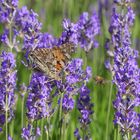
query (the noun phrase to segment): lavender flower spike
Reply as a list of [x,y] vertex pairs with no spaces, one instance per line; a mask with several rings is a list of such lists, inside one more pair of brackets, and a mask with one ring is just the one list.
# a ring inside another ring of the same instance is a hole
[[[78,129],[76,129],[74,133],[76,138],[77,138],[77,140],[83,139],[84,140],[92,139],[90,137],[89,125],[91,121],[91,116],[93,113],[93,109],[92,111],[93,105],[91,102],[90,95],[89,97],[90,91],[87,87],[83,85],[83,86],[80,91],[80,94],[77,105],[79,111],[81,115],[79,118],[80,124],[80,129],[76,128]],[[79,131],[80,130],[83,132],[84,132],[82,138],[81,137]]]
[[32,125],[28,125],[27,128],[22,128],[22,134],[21,135],[22,139],[27,140],[34,140],[38,138],[40,136],[41,136],[40,128],[38,126],[35,130]]
[[0,23],[1,23],[9,22],[10,23],[14,16],[16,11],[16,9],[18,5],[18,0],[7,0],[9,1],[5,0],[0,0]]
[[82,69],[83,63],[82,59],[76,58],[78,59],[73,59],[69,65],[68,64],[66,71],[70,74],[66,75],[66,80],[64,84],[63,82],[63,86],[62,86],[65,93],[63,99],[62,103],[62,107],[64,112],[67,113],[73,109],[74,108],[74,104],[75,102],[73,98],[73,96],[77,95],[81,90],[82,86],[83,88],[84,83],[86,83],[91,78],[91,74],[92,72],[90,67],[87,67],[86,70],[84,70]]
[[78,36],[77,34],[78,38],[78,41],[81,47],[84,48],[85,51],[87,52],[94,47],[98,47],[98,42],[96,40],[96,36],[100,34],[100,24],[98,16],[96,13],[97,12],[93,12],[91,16],[90,17],[89,13],[85,12],[80,16],[78,23],[77,21],[78,27],[78,34],[77,32]]
[[98,16],[96,13],[97,12],[93,12],[91,16],[88,12],[84,12],[80,17],[77,23],[73,23],[68,19],[64,19],[63,22],[63,26],[64,32],[63,30],[62,35],[60,39],[59,40],[59,45],[62,44],[67,43],[65,42],[70,42],[76,45],[80,45],[80,47],[84,48],[84,49],[87,53],[91,48],[96,47],[98,47],[98,43],[96,39],[96,36],[100,34],[100,24]]
[[37,120],[43,118],[49,117],[52,111],[51,106],[51,98],[50,94],[52,89],[51,85],[48,81],[47,77],[41,73],[34,73],[32,76],[32,77],[28,90],[29,91],[27,100],[26,104],[27,108],[27,113],[28,119],[32,121]]
[[114,3],[116,3],[121,6],[125,6],[126,10],[126,12],[121,12],[124,14],[119,14],[116,12],[117,10],[116,6],[113,10],[113,13],[111,23],[109,30],[111,34],[112,38],[112,43],[114,47],[114,55],[113,76],[113,82],[116,84],[118,92],[116,96],[116,98],[114,102],[113,102],[115,110],[115,114],[114,125],[118,124],[121,130],[121,135],[126,139],[130,139],[127,137],[131,135],[135,139],[137,139],[137,132],[138,134],[137,128],[139,123],[138,120],[138,114],[139,113],[135,112],[135,107],[140,105],[139,92],[140,94],[140,81],[139,79],[140,75],[140,71],[137,64],[136,59],[138,57],[138,53],[137,51],[132,49],[131,46],[131,38],[130,27],[133,25],[135,16],[131,7],[127,7],[131,1],[126,0],[120,1],[122,0],[114,0]]
[[[15,69],[16,65],[15,61],[14,56],[12,53],[8,53],[4,51],[3,51],[1,55],[0,56],[1,61],[0,76],[0,106],[0,125],[4,125],[5,121],[5,114],[7,107],[8,104],[8,121],[9,121],[13,118],[14,114],[15,98],[15,94],[14,94],[16,86],[16,73],[17,73]],[[7,101],[8,101],[6,104],[6,95],[7,97]]]

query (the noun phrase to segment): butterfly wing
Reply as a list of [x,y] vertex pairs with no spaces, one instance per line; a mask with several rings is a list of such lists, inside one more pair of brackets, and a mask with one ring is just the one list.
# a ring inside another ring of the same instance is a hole
[[71,59],[71,55],[75,50],[74,45],[70,43],[65,43],[67,44],[62,44],[62,45],[58,47],[56,45],[53,49],[52,52],[56,61],[54,68],[55,66],[57,70],[61,71],[68,63]]
[[63,54],[65,55],[66,62],[67,64],[67,60],[68,62],[71,58],[71,54],[75,52],[75,48],[74,44],[70,43],[68,43],[61,45],[60,48],[61,49]]
[[39,71],[46,73],[49,77],[56,79],[58,79],[60,73],[63,69],[68,63],[71,58],[71,55],[74,51],[74,46],[71,44],[67,43],[57,47],[59,46],[55,46],[51,49],[47,48],[37,48],[30,52],[29,54],[29,58],[31,62],[33,69]]
[[29,54],[29,59],[31,63],[30,65],[32,65],[32,68],[37,71],[40,71],[46,73],[49,77],[51,74],[50,72],[52,68],[51,64],[52,66],[52,61],[54,60],[53,57],[53,53],[52,55],[51,49],[45,48],[36,48],[36,50],[35,48],[33,52],[32,50]]

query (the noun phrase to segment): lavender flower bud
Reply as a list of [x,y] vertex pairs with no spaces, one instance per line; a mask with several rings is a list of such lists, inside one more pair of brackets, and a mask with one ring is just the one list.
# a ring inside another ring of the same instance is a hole
[[8,136],[8,140],[13,140],[11,136]]
[[26,128],[22,128],[22,134],[21,135],[22,139],[27,140],[32,140],[36,139],[40,136],[41,136],[40,128],[38,126],[36,129],[32,127],[34,126],[28,124],[28,127]]

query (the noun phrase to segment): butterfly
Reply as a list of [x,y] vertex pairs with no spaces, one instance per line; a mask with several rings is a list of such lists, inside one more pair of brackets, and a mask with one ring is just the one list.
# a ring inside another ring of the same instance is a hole
[[30,51],[29,50],[28,56],[28,60],[29,60],[28,64],[36,71],[39,71],[45,73],[49,78],[57,80],[60,80],[61,78],[60,74],[66,66],[70,60],[71,59],[71,55],[75,50],[75,46],[73,44],[69,43],[65,43],[60,46],[55,46],[52,48],[36,48]]

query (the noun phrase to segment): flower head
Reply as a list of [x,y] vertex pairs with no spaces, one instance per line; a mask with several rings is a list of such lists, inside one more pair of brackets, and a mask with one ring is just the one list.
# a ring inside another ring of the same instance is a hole
[[83,84],[91,78],[91,69],[92,68],[88,67],[87,68],[85,71],[82,69],[83,63],[82,59],[78,58],[77,59],[73,59],[70,64],[66,67],[66,70],[65,68],[66,73],[68,73],[65,78],[65,83],[63,83],[63,90],[65,93],[63,100],[62,106],[64,110],[64,112],[72,110],[74,108],[74,104],[75,102],[73,98],[73,96],[78,94],[80,91],[80,90],[83,86]]
[[[21,135],[22,139],[27,140],[36,139],[40,136],[41,136],[40,128],[38,126],[36,129],[32,127],[34,126],[28,124],[27,128],[22,128],[22,134]],[[32,130],[32,131],[31,132],[31,130]]]
[[38,46],[39,39],[41,32],[40,32],[42,25],[38,20],[37,17],[38,17],[37,12],[36,14],[33,10],[29,11],[25,6],[23,7],[16,12],[15,21],[15,26],[19,28],[17,29],[23,34],[24,38],[24,46],[23,48],[27,50],[30,50],[32,48],[36,48],[36,46]]
[[98,47],[98,43],[95,38],[96,38],[97,34],[98,36],[100,32],[100,26],[99,19],[96,13],[97,12],[93,12],[93,13],[90,17],[89,13],[85,12],[80,16],[80,17],[77,23],[71,23],[69,19],[66,20],[65,18],[63,21],[63,26],[64,30],[62,34],[61,38],[60,38],[58,43],[61,44],[68,42],[70,42],[76,45],[80,45],[84,50],[88,52],[93,46],[96,47]]
[[63,43],[69,42],[77,45],[78,44],[77,35],[78,28],[77,24],[71,23],[72,22],[68,19],[64,19],[63,22],[63,27],[64,31],[63,31],[58,43],[60,45],[61,44],[65,44]]
[[85,126],[89,124],[90,122],[90,115],[94,114],[93,113],[92,109],[93,105],[94,104],[90,103],[90,98],[89,93],[90,93],[89,89],[85,86],[83,86],[80,91],[80,95],[78,101],[78,110],[79,110],[81,114],[80,121],[81,125]]
[[1,18],[0,22],[3,23],[7,22],[11,22],[11,21],[15,15],[16,9],[18,5],[18,0],[7,0],[9,1],[5,0],[1,0],[0,3],[0,20]]
[[4,51],[3,51],[1,55],[0,56],[1,61],[0,76],[0,85],[1,89],[0,94],[0,111],[1,109],[0,116],[0,123],[2,126],[5,122],[5,114],[7,107],[6,107],[8,104],[8,111],[9,115],[8,119],[9,121],[13,118],[14,114],[13,114],[15,103],[15,94],[14,94],[16,87],[16,72],[15,68],[16,66],[14,56],[12,53],[8,53]]
[[112,42],[114,51],[114,56],[113,75],[113,82],[116,84],[118,92],[116,96],[116,98],[114,102],[113,102],[115,110],[115,116],[114,123],[119,125],[121,129],[121,132],[123,136],[127,137],[128,133],[132,133],[132,137],[137,135],[137,131],[134,131],[137,126],[138,120],[137,122],[138,115],[134,108],[140,105],[139,99],[140,87],[140,79],[139,81],[140,72],[136,59],[138,56],[138,52],[135,50],[131,48],[131,36],[130,27],[133,25],[134,21],[134,16],[135,18],[133,11],[128,5],[128,3],[132,1],[128,0],[123,0],[125,1],[117,0],[113,1],[119,5],[127,6],[125,7],[127,11],[123,13],[125,14],[118,14],[116,8],[113,9],[113,13],[111,23],[109,30],[111,34],[112,38]]
[[84,85],[83,85],[80,90],[79,93],[80,94],[78,99],[77,106],[78,109],[80,113],[79,122],[80,120],[80,125],[81,125],[80,129],[77,128],[74,133],[74,134],[77,139],[78,140],[82,139],[81,138],[79,131],[80,130],[82,130],[82,133],[84,130],[84,139],[87,140],[85,139],[90,139],[90,134],[89,136],[90,132],[89,129],[89,125],[91,121],[91,117],[93,113],[92,107],[93,109],[93,103],[92,105],[90,97],[89,93],[90,95],[90,90]]
[[41,73],[37,73],[39,72],[32,74],[32,78],[28,89],[29,91],[27,100],[26,104],[27,108],[27,115],[30,121],[31,120],[37,120],[43,118],[49,117],[50,116],[52,112],[51,103],[51,98],[50,94],[52,90],[52,86],[48,81],[48,80],[47,76],[46,76]]
[[90,16],[87,12],[84,12],[80,17],[77,23],[78,25],[78,41],[81,47],[85,49],[84,50],[88,52],[93,46],[96,47],[98,47],[98,43],[95,38],[100,32],[100,26],[99,19],[96,13],[97,12],[92,12],[94,13]]

